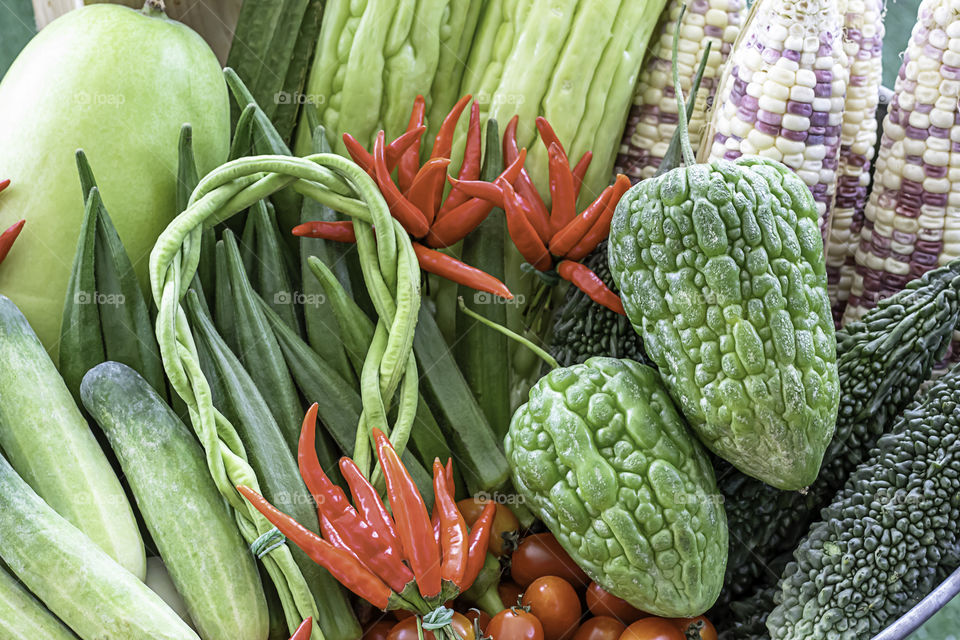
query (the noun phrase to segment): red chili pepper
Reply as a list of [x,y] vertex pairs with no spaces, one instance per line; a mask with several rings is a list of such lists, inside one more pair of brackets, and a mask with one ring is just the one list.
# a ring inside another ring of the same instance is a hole
[[374,159],[375,179],[386,202],[392,214],[410,234],[416,237],[423,237],[428,232],[429,228],[427,220],[421,212],[403,196],[393,182],[385,160],[384,141],[384,133],[381,129],[378,135],[374,147]]
[[373,155],[368,152],[358,140],[348,133],[343,133],[343,140],[346,148],[353,161],[372,177],[376,177],[373,164]]
[[593,153],[590,151],[586,151],[572,170],[574,178],[575,190],[578,197],[579,195],[584,177],[589,167],[593,157]]
[[496,510],[496,503],[490,500],[485,506],[480,516],[474,524],[469,537],[467,566],[460,586],[461,592],[470,588],[478,577],[484,565],[489,546],[489,541],[492,524]]
[[562,278],[572,283],[595,302],[621,315],[626,315],[620,298],[604,284],[602,280],[591,270],[583,264],[569,260],[563,260],[558,264],[557,271]]
[[407,131],[386,145],[385,154],[386,163],[388,168],[391,172],[398,166],[405,153],[415,145],[419,147],[419,142],[423,134],[426,130],[426,126],[421,126]]
[[415,241],[413,246],[421,268],[426,271],[479,291],[484,291],[509,300],[513,298],[513,294],[509,290],[506,285],[496,278],[480,270],[470,266],[446,254],[429,248]]
[[357,595],[384,611],[390,604],[391,589],[353,556],[335,547],[304,527],[295,520],[277,509],[256,492],[246,486],[238,486],[237,490],[259,511],[291,541],[304,551],[312,560],[327,569],[338,581]]
[[413,575],[404,564],[399,548],[391,546],[388,541],[379,536],[375,528],[361,518],[347,499],[343,491],[330,480],[321,467],[316,453],[315,436],[317,409],[316,403],[310,407],[304,420],[298,447],[298,460],[301,474],[308,489],[317,502],[318,514],[325,515],[338,536],[348,548],[395,591],[400,592],[413,579]]
[[545,245],[524,213],[521,199],[509,183],[502,179],[497,179],[496,184],[503,190],[505,209],[508,231],[514,243],[521,254],[532,266],[541,271],[548,271],[552,266],[552,260]]
[[467,94],[460,98],[442,122],[432,148],[431,155],[432,158],[441,157],[449,158],[452,150],[452,144],[457,123],[463,111],[472,98],[471,94]]
[[542,116],[538,116],[535,120],[535,125],[540,135],[545,147],[549,149],[551,145],[555,144],[559,146],[566,156],[564,148],[551,124]]
[[307,640],[311,636],[312,630],[312,617],[306,619],[298,628],[290,639],[291,640]]
[[7,256],[10,250],[25,224],[25,220],[21,220],[0,234],[0,263],[2,263]]
[[[467,196],[480,198],[488,201],[503,209],[503,194],[500,188],[493,183],[479,180],[460,180],[448,176],[448,179],[456,190],[460,190]],[[519,176],[523,168],[527,153],[525,148],[520,150],[515,159],[503,171],[498,178],[502,178],[513,184]],[[437,216],[442,218],[444,214]]]
[[10,184],[11,183],[10,179],[5,179],[1,181],[0,182],[0,192],[1,192],[7,188]]
[[352,221],[312,221],[295,226],[292,231],[293,235],[301,237],[320,238],[338,242],[351,243],[356,243],[356,237]]
[[548,151],[549,173],[549,186],[552,203],[552,209],[550,218],[551,228],[551,236],[556,233],[576,217],[576,198],[574,178],[569,166],[568,158],[560,145],[554,142],[550,144]]
[[433,224],[426,238],[426,243],[432,247],[438,248],[447,247],[457,243],[473,230],[487,217],[494,207],[494,203],[478,198],[470,198]]
[[619,174],[616,179],[611,193],[603,212],[596,222],[578,243],[565,256],[571,260],[578,261],[584,259],[603,239],[608,238],[611,221],[617,205],[624,194],[631,186],[630,180],[624,174]]
[[[421,140],[419,137],[415,144],[408,148],[400,160],[398,172],[398,184],[401,192],[406,193],[409,189],[417,173],[419,166],[419,156]],[[414,103],[407,129],[409,131],[420,127],[424,124],[425,108],[425,101],[423,95],[418,95]]]
[[435,199],[437,195],[435,185],[438,180],[445,180],[447,167],[451,163],[449,158],[431,158],[418,171],[408,191],[405,192],[407,198],[424,216],[431,225],[440,200]]
[[468,533],[466,524],[455,502],[451,497],[446,475],[446,470],[440,461],[436,458],[433,465],[435,502],[438,511],[440,527],[440,544],[442,551],[441,575],[443,579],[459,586],[462,582],[466,568],[468,557]]
[[[543,201],[525,168],[523,168],[517,180],[511,182],[516,184],[516,191],[521,197],[525,203],[524,209],[530,223],[543,243],[549,242],[550,232],[549,214]],[[516,136],[517,125],[519,116],[514,116],[510,121],[504,131],[503,142],[503,154],[505,161],[512,163],[519,154]]]
[[[456,501],[455,494],[455,481],[453,473],[452,459],[448,458],[445,470],[445,474],[448,491],[448,494],[451,500]],[[439,545],[441,542],[439,508],[438,503],[435,499],[431,520],[434,531],[435,538]]]
[[[482,150],[480,121],[479,116],[479,104],[475,101],[471,106],[468,128],[462,163],[457,177],[462,180],[479,180],[481,169],[481,156]],[[453,210],[466,201],[469,197],[453,188],[439,211],[437,216],[442,216],[446,212]]]
[[603,212],[614,188],[611,186],[606,188],[596,200],[588,206],[586,210],[570,222],[552,237],[549,247],[551,253],[555,256],[564,256],[569,251],[586,235]]
[[357,509],[363,519],[373,527],[384,540],[397,549],[401,548],[393,520],[372,484],[365,478],[359,468],[351,459],[344,457],[340,460],[340,469],[347,483]]
[[440,550],[433,537],[429,514],[419,491],[387,437],[379,429],[373,428],[378,460],[383,471],[390,503],[405,558],[413,570],[420,594],[426,598],[433,598],[439,595],[441,590],[441,565]]
[[319,514],[320,532],[323,538],[336,548],[346,552],[355,557],[363,564],[369,568],[346,543],[333,525],[322,511]]

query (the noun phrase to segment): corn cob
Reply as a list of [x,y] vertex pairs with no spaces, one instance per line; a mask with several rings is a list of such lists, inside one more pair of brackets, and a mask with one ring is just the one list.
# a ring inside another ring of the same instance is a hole
[[[667,150],[677,124],[677,105],[673,88],[671,55],[674,35],[684,0],[672,0],[664,14],[638,82],[614,173],[624,173],[635,183],[654,175]],[[745,0],[692,0],[682,18],[679,47],[678,64],[683,91],[690,92],[693,75],[709,41],[713,43],[688,128],[691,145],[696,153],[706,121],[706,114],[712,104],[715,90],[720,73],[738,35],[745,13]]]
[[841,135],[836,199],[834,203],[826,259],[829,292],[835,320],[839,321],[848,298],[853,279],[855,250],[859,240],[870,179],[870,164],[873,158],[877,134],[876,113],[882,73],[882,53],[884,0],[847,0],[844,12],[844,47],[850,67],[850,79],[848,83]]
[[848,75],[845,54],[841,45],[842,21],[837,0],[756,0],[726,66],[717,92],[718,100],[705,139],[700,151],[701,160],[735,159],[743,155],[755,155],[779,161],[794,170],[810,188],[816,200],[824,238],[828,227],[829,212],[835,192],[844,98]]
[[856,266],[844,322],[855,320],[880,300],[899,290],[909,281],[960,254],[960,137],[958,99],[960,92],[960,3],[956,0],[923,0],[895,85],[894,97],[884,124],[873,189],[867,204],[855,258]]

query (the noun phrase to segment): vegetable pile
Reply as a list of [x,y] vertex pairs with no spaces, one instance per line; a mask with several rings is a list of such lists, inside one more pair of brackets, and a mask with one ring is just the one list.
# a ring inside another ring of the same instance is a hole
[[515,0],[370,3],[244,0],[223,73],[204,41],[149,0],[142,11],[104,4],[75,10],[37,35],[0,85],[0,350],[0,637],[63,640],[665,640],[870,638],[886,629],[960,566],[957,478],[960,474],[960,372],[951,343],[960,324],[960,260],[952,261],[951,126],[960,121],[954,61],[960,12],[953,0],[923,0],[882,135],[877,121],[884,6],[877,0],[725,0],[610,2]]

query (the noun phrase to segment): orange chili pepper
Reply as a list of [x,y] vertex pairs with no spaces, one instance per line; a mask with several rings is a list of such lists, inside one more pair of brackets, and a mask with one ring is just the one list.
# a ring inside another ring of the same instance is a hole
[[538,116],[535,120],[535,125],[543,141],[545,147],[549,149],[551,145],[555,144],[559,146],[566,156],[564,148],[551,124],[542,116]]
[[470,588],[478,577],[484,565],[489,546],[489,540],[493,521],[497,506],[494,501],[488,501],[480,516],[474,524],[469,537],[467,566],[460,585],[461,592]]
[[[462,180],[476,180],[480,178],[481,164],[481,130],[479,116],[479,106],[478,102],[472,102],[462,163],[457,177]],[[439,211],[437,216],[442,216],[446,212],[453,210],[466,201],[469,197],[454,188],[450,192]]]
[[549,187],[551,195],[552,207],[550,218],[551,237],[576,217],[576,198],[574,180],[566,154],[558,143],[554,142],[548,147],[549,177]]
[[356,243],[356,237],[352,221],[310,221],[312,222],[303,223],[293,228],[292,232],[294,236],[302,237],[321,238],[333,241],[348,243]]
[[385,507],[376,490],[364,476],[353,460],[343,457],[340,461],[339,465],[344,478],[347,483],[357,509],[363,519],[373,527],[383,539],[395,548],[402,548],[396,533],[394,521]]
[[562,278],[569,281],[586,294],[595,302],[621,315],[626,315],[620,298],[604,284],[602,280],[591,270],[583,264],[569,260],[563,260],[558,265],[557,272]]
[[[445,470],[445,474],[449,497],[455,501],[455,481],[453,473],[452,461],[449,457]],[[440,522],[438,510],[439,509],[437,501],[435,500],[431,518],[433,528],[436,540],[440,545]]]
[[[459,190],[468,196],[480,198],[488,201],[501,208],[504,206],[502,190],[493,183],[479,180],[462,180],[447,176],[449,180],[455,189]],[[504,170],[498,177],[506,180],[512,184],[517,180],[523,168],[527,153],[525,148],[520,150],[516,157]]]
[[374,147],[374,159],[375,179],[385,200],[393,215],[409,233],[415,237],[423,237],[429,230],[428,222],[424,215],[402,195],[392,180],[389,170],[386,165],[384,146],[385,133],[381,130],[378,135]]
[[[516,191],[521,197],[525,203],[523,208],[525,213],[540,239],[544,243],[548,242],[550,237],[550,231],[549,214],[544,203],[525,168],[524,168],[515,182],[516,186]],[[516,135],[519,116],[514,116],[509,122],[504,131],[503,140],[503,156],[505,161],[512,163],[519,154]]]
[[552,266],[552,260],[547,248],[524,213],[521,199],[510,184],[501,178],[495,182],[503,190],[507,225],[509,234],[520,253],[532,266],[541,271],[548,271]]
[[449,158],[431,158],[418,171],[410,187],[405,193],[407,199],[425,216],[429,224],[433,222],[435,212],[439,202],[436,198],[436,189],[435,185],[438,179],[442,181],[446,176],[447,167],[451,162]]
[[484,291],[506,299],[513,299],[513,295],[504,283],[487,273],[466,264],[444,253],[429,248],[418,242],[414,242],[413,247],[420,265],[423,270],[479,291]]
[[624,194],[631,186],[630,180],[624,174],[619,174],[614,182],[613,189],[602,214],[591,228],[566,256],[571,260],[578,261],[584,258],[609,235],[610,225],[617,205]]
[[563,256],[575,246],[586,234],[602,214],[613,191],[613,186],[606,188],[596,200],[588,206],[586,210],[565,226],[551,238],[549,247],[552,255]]
[[15,241],[19,235],[25,224],[25,220],[20,220],[5,231],[0,236],[0,263],[2,263],[7,256]]
[[433,468],[435,501],[439,517],[440,531],[440,544],[442,552],[441,578],[459,586],[462,582],[466,568],[468,557],[468,535],[466,523],[450,493],[445,469],[439,459],[435,459]]
[[440,594],[442,584],[440,550],[433,537],[429,514],[419,491],[390,442],[381,430],[374,428],[373,432],[378,460],[382,469],[404,556],[414,573],[420,594],[425,598],[434,598]]
[[290,640],[307,640],[311,636],[312,630],[312,616],[303,621],[302,623],[291,637]]
[[444,217],[439,219],[432,227],[426,238],[426,242],[432,247],[438,248],[447,247],[457,243],[480,224],[489,214],[495,205],[487,200],[476,198],[470,198],[450,212]]
[[452,144],[456,126],[463,111],[472,98],[470,93],[461,97],[444,119],[440,127],[432,148],[431,155],[432,158],[441,157],[449,158],[452,150]]
[[245,486],[238,486],[237,490],[269,521],[292,542],[305,552],[312,560],[326,569],[342,584],[355,594],[381,609],[386,610],[390,603],[391,589],[353,556],[346,552],[338,549],[301,525],[295,520],[277,509],[256,492]]

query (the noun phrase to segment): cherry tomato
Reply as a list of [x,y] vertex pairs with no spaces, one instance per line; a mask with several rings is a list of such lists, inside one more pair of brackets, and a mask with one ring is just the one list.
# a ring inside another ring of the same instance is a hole
[[487,634],[494,640],[544,640],[544,634],[541,622],[533,615],[521,609],[512,608],[502,611],[494,616],[487,628]]
[[367,628],[362,637],[362,640],[387,640],[389,633],[396,624],[395,622],[386,619],[382,619]]
[[550,575],[565,579],[577,588],[584,587],[590,582],[586,574],[571,558],[551,533],[543,533],[527,536],[521,541],[511,557],[511,571],[513,579],[522,586],[527,586],[537,578]]
[[464,615],[470,622],[472,626],[474,620],[478,621],[479,628],[482,633],[485,633],[487,627],[491,619],[491,616],[482,610],[476,608],[472,608],[464,613]]
[[605,616],[598,616],[586,620],[577,630],[572,640],[618,640],[626,627],[623,623],[613,617]]
[[[505,505],[497,503],[490,535],[489,550],[493,555],[500,557],[515,546],[519,528],[519,521],[512,511]],[[456,503],[468,527],[472,527],[481,514],[488,499],[484,498],[467,498]]]
[[657,617],[648,617],[631,624],[621,635],[619,640],[685,640],[684,635],[671,620]]
[[579,596],[570,583],[563,579],[555,576],[544,576],[533,581],[524,591],[522,601],[523,607],[529,607],[530,612],[541,621],[545,640],[566,640],[572,636],[580,621],[581,607]]
[[588,609],[594,616],[608,616],[613,617],[628,625],[646,615],[624,600],[617,597],[606,591],[595,582],[591,582],[586,592],[586,601]]
[[523,594],[523,588],[512,582],[501,582],[498,586],[498,593],[502,603],[506,608],[517,606]]
[[[699,628],[699,636],[700,640],[717,640],[718,636],[717,632],[713,624],[705,616],[701,616],[694,618],[680,618],[672,619],[672,621],[683,633],[689,637],[698,638],[694,630]],[[689,628],[691,633],[687,633]]]
[[[415,617],[405,619],[394,626],[389,633],[386,640],[418,640],[417,622]],[[452,627],[459,635],[462,640],[475,640],[475,636],[473,632],[473,625],[466,617],[459,613],[453,613]],[[423,634],[424,640],[435,640],[435,636],[433,632],[424,630]]]

